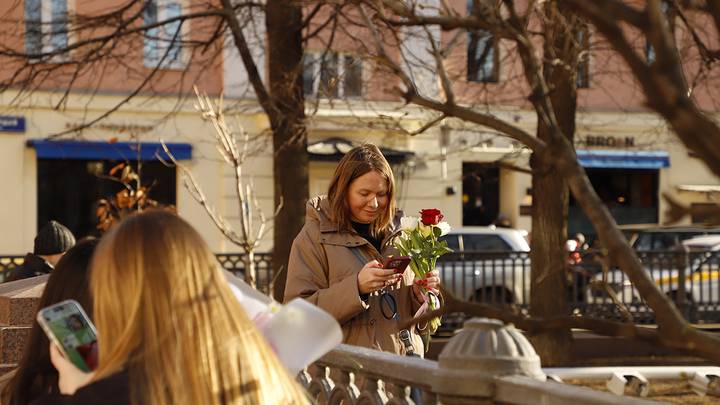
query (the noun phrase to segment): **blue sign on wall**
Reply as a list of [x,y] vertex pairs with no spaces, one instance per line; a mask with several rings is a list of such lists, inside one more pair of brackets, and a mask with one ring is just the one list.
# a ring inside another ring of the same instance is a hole
[[25,132],[25,118],[21,116],[0,116],[0,132]]

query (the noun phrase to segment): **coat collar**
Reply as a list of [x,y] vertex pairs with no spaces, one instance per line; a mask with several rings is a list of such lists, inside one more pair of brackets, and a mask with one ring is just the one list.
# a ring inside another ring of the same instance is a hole
[[[326,196],[318,196],[309,201],[306,210],[306,222],[311,221],[318,221],[318,228],[321,233],[321,242],[327,244],[354,247],[361,246],[369,243],[354,231],[341,231],[338,224],[333,221],[330,216],[330,212],[329,201]],[[402,218],[402,211],[397,210],[393,219],[388,233],[383,241],[383,247],[400,231],[400,218]]]

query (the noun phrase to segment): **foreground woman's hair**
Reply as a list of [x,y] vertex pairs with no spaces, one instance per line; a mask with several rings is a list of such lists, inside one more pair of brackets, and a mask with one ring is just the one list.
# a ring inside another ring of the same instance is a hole
[[94,298],[94,315],[99,337],[99,363],[95,380],[100,379],[127,368],[130,376],[131,395],[134,403],[161,404],[274,404],[307,402],[303,391],[286,372],[233,295],[213,255],[201,237],[188,223],[171,213],[163,211],[151,211],[129,217],[103,237],[92,262],[91,288]]

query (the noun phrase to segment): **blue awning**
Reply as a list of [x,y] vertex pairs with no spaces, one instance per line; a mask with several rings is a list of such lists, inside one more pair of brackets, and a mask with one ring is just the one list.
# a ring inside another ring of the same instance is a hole
[[582,166],[588,168],[614,168],[637,169],[660,169],[671,166],[668,152],[662,151],[631,151],[587,150],[577,150],[576,153],[579,161]]
[[[167,161],[168,157],[159,142],[119,142],[83,141],[74,141],[28,140],[27,145],[36,148],[37,158],[48,159],[106,160],[137,160],[148,161],[157,160],[158,155]],[[192,156],[192,145],[187,143],[165,143],[176,160],[190,160]]]

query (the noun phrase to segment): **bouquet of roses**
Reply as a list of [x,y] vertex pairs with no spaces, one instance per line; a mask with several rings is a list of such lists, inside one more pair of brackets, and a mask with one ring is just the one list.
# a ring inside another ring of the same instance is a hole
[[[447,241],[440,241],[439,238],[449,232],[451,228],[447,222],[441,222],[443,215],[439,209],[423,209],[420,213],[421,217],[401,217],[401,233],[394,239],[394,245],[402,255],[411,257],[410,266],[419,282],[430,311],[438,308],[439,303],[436,296],[421,284],[427,273],[434,270],[438,257],[453,251],[447,245]],[[440,325],[440,318],[435,318],[429,323],[430,333],[434,333]]]

